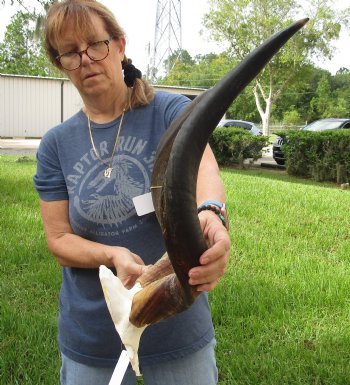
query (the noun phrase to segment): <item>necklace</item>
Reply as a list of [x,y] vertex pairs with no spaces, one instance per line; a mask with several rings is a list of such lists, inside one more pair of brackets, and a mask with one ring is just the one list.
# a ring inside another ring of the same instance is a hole
[[124,117],[125,109],[124,109],[122,113],[119,125],[115,142],[111,157],[110,157],[109,161],[103,160],[100,156],[95,146],[93,138],[91,125],[89,116],[87,113],[89,131],[91,143],[96,157],[103,165],[107,165],[107,167],[104,171],[103,176],[110,179],[113,168],[112,165],[113,160],[119,141],[120,134]]

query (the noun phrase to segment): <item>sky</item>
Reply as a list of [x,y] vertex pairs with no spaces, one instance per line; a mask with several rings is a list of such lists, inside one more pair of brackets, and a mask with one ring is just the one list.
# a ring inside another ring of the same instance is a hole
[[[126,34],[127,40],[127,46],[126,53],[128,57],[132,58],[134,64],[144,73],[149,63],[148,46],[153,46],[154,37],[157,0],[99,0],[112,10]],[[200,30],[203,28],[202,23],[203,15],[210,9],[207,0],[182,0],[181,4],[182,24],[182,48],[186,50],[193,56],[213,52],[219,52],[224,49],[216,43],[208,41],[208,37],[200,35]],[[350,68],[349,59],[350,36],[348,32],[344,30],[336,44],[336,52],[331,61],[317,62],[317,65],[328,70],[333,74],[341,67]],[[10,21],[11,16],[21,8],[17,5],[9,6],[0,5],[0,42],[3,38],[4,32]],[[350,0],[337,0],[336,2],[343,8],[350,6]],[[24,4],[34,4],[34,1],[28,1]]]

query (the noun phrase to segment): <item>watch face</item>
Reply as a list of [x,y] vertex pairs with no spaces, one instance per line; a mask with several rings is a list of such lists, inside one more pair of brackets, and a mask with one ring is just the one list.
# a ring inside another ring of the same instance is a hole
[[221,208],[221,213],[223,216],[225,220],[225,226],[228,231],[229,229],[229,222],[227,212],[225,205],[224,204],[222,210]]

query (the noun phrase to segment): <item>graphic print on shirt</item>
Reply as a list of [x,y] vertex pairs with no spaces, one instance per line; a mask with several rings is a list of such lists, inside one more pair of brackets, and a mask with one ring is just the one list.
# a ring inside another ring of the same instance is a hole
[[[132,198],[146,193],[150,191],[150,177],[153,166],[154,156],[154,151],[150,155],[145,149],[147,142],[139,140],[138,142],[132,141],[121,137],[121,141],[118,150],[119,154],[114,157],[112,164],[112,170],[111,177],[107,178],[103,175],[103,171],[108,165],[102,166],[92,151],[80,158],[80,161],[72,167],[79,172],[68,176],[66,181],[70,182],[68,188],[70,199],[73,199],[73,205],[80,218],[86,221],[103,226],[118,227],[131,217],[135,215],[135,210]],[[128,143],[134,143],[135,145],[125,145]],[[100,144],[105,147],[105,142]],[[108,155],[103,158],[108,160]],[[81,219],[78,221],[81,226]]]
[[[145,193],[145,186],[149,187],[149,179],[145,170],[141,163],[126,155],[124,156],[117,156],[113,159],[111,178],[105,178],[102,172],[97,173],[89,172],[81,182],[80,191],[84,189],[89,193],[84,199],[80,200],[79,195],[74,197],[74,206],[82,217],[90,221],[100,224],[119,224],[123,222],[135,213],[131,198]],[[143,178],[141,183],[130,175],[141,174]]]

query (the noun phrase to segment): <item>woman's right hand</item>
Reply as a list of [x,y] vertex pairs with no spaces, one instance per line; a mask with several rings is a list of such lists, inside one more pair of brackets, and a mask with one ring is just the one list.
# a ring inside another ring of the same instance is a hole
[[46,201],[40,200],[40,204],[44,227],[50,251],[54,254],[61,267],[97,268],[101,265],[112,266],[116,268],[118,277],[126,288],[131,288],[136,280],[147,268],[141,258],[126,248],[115,246],[110,246],[85,239],[75,234],[72,229],[69,220],[67,200],[57,201]]
[[109,246],[108,256],[111,260],[117,272],[117,275],[125,287],[129,289],[133,287],[138,277],[147,270],[148,267],[144,264],[143,260],[136,254],[133,253],[129,250],[127,248],[115,246]]

